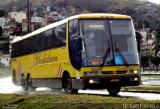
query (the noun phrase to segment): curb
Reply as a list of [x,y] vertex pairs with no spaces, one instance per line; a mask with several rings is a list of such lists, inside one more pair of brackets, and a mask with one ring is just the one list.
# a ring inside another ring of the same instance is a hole
[[124,92],[128,92],[141,93],[151,93],[160,94],[160,91],[150,90],[131,90],[123,89],[120,91]]

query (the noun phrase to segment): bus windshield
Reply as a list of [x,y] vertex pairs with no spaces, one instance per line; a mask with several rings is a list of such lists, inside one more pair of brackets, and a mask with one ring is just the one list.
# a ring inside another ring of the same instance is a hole
[[91,20],[92,19],[88,20],[81,20],[80,23],[81,34],[80,34],[83,38],[85,52],[82,57],[84,61],[84,66],[90,66],[97,65],[97,66],[101,64],[100,60],[101,61],[102,61],[106,51],[109,47],[110,51],[108,53],[108,57],[106,58],[104,66],[105,65],[113,65],[113,63],[116,65],[123,65],[124,63],[124,61],[122,57],[116,50],[116,48],[118,48],[128,64],[139,64],[138,55],[134,30],[133,25],[131,20],[126,20],[101,20],[97,19]]

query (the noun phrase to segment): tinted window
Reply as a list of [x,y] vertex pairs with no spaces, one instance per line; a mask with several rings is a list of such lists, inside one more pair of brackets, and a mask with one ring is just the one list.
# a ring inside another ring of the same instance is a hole
[[66,44],[66,25],[65,24],[58,27],[55,28],[55,34],[56,46],[55,44],[56,47],[61,46],[65,46]]
[[78,20],[76,19],[72,20],[69,22],[69,36],[78,36]]
[[44,50],[45,41],[44,40],[45,33],[44,32],[40,34],[39,33],[38,40],[39,50],[38,51]]
[[29,54],[37,52],[44,50],[45,50],[58,47],[61,46],[65,46],[66,44],[66,24],[59,26],[55,28],[51,29],[41,33],[34,36],[18,42],[13,44],[12,45],[12,57],[16,57]]
[[28,39],[25,39],[23,42],[23,51],[24,53],[22,54],[28,54],[28,48],[29,50],[28,43]]
[[53,31],[54,33],[54,29],[49,29],[51,30],[46,31],[46,34],[44,38],[45,40],[45,49],[49,49],[53,47],[54,47],[55,42],[53,41],[55,41]]
[[11,57],[15,57],[16,53],[15,55],[16,50],[15,52],[16,48],[15,50],[15,44],[12,44],[12,48],[11,51],[12,49],[11,53]]

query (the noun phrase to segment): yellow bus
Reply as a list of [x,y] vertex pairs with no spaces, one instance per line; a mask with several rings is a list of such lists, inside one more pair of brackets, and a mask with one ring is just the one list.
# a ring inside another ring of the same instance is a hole
[[117,95],[122,87],[127,86],[138,86],[140,79],[140,74],[139,59],[137,50],[137,46],[134,27],[131,16],[116,14],[92,13],[90,14],[83,14],[72,16],[61,21],[48,25],[22,37],[14,39],[12,42],[11,62],[12,66],[13,77],[12,79],[14,84],[22,86],[26,90],[30,88],[34,89],[40,87],[59,88],[63,88],[66,93],[74,94],[78,93],[79,89],[85,90],[86,89],[107,89],[111,95]]

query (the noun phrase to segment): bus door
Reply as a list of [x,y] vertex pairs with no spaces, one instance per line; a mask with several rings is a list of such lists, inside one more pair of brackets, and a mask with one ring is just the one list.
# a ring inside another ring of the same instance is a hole
[[72,38],[71,44],[72,42],[71,46],[72,45],[71,49],[73,57],[72,55],[73,60],[72,58],[74,65],[74,67],[78,69],[80,69],[80,68],[82,64],[82,59],[81,55],[82,47],[82,41],[81,37],[76,37]]

